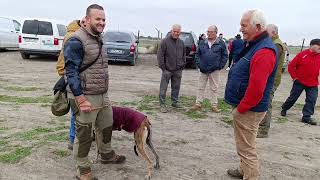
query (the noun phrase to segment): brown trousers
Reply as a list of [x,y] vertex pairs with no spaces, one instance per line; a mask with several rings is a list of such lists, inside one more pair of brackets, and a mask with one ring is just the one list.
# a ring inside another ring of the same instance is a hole
[[259,175],[259,166],[256,147],[256,139],[257,133],[259,126],[259,124],[265,116],[266,112],[256,112],[248,111],[242,114],[238,112],[236,108],[235,108],[232,113],[233,114],[234,132],[237,152],[240,158],[240,173],[244,174],[243,180],[257,180]]

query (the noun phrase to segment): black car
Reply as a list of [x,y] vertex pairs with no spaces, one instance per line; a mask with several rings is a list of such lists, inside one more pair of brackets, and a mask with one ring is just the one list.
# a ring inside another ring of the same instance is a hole
[[[179,37],[184,43],[186,51],[186,67],[189,67],[193,69],[196,69],[197,67],[195,60],[195,54],[198,46],[197,41],[197,36],[192,31],[190,32],[181,32],[180,36]],[[168,37],[170,34],[170,32],[168,32],[167,35]]]

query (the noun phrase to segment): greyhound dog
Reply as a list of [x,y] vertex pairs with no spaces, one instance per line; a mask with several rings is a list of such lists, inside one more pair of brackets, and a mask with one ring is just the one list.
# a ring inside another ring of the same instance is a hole
[[159,169],[160,168],[159,161],[159,157],[156,152],[151,141],[152,137],[152,133],[151,124],[148,118],[143,114],[142,113],[129,108],[112,106],[113,114],[113,130],[117,130],[121,131],[122,129],[130,133],[134,133],[135,144],[134,149],[135,154],[139,157],[138,152],[139,152],[143,158],[147,161],[148,165],[148,173],[146,177],[150,180],[152,172],[153,167],[152,166],[152,162],[147,154],[145,150],[145,143],[148,146],[154,155],[156,159],[156,163],[154,167],[155,169]]

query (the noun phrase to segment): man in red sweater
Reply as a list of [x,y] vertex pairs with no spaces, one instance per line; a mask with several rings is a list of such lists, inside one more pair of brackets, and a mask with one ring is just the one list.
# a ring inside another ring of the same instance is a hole
[[266,31],[266,21],[263,14],[260,10],[249,10],[242,16],[240,24],[245,46],[235,61],[236,63],[232,66],[228,75],[228,79],[225,92],[225,101],[234,107],[233,113],[234,132],[236,149],[240,159],[240,164],[239,168],[233,169],[229,169],[227,172],[230,176],[240,178],[247,180],[257,180],[259,176],[259,165],[256,146],[256,138],[259,124],[264,117],[268,108],[268,104],[271,88],[272,90],[277,64],[277,49]]
[[310,43],[310,48],[299,53],[295,57],[290,63],[288,69],[293,81],[293,86],[291,90],[290,95],[282,106],[281,116],[286,116],[286,112],[293,106],[303,91],[305,89],[306,97],[305,104],[302,111],[303,115],[302,122],[307,123],[313,125],[318,125],[311,117],[314,113],[314,109],[318,95],[318,79],[320,67],[320,39],[313,39]]

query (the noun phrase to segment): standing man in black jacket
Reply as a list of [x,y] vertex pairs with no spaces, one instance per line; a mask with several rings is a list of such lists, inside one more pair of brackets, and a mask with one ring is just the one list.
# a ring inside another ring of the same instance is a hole
[[165,100],[167,88],[169,82],[171,79],[171,95],[172,107],[178,108],[178,99],[180,88],[182,73],[183,68],[184,68],[186,63],[185,50],[183,41],[179,37],[181,30],[181,26],[177,24],[172,26],[171,34],[162,40],[159,47],[157,54],[157,58],[159,66],[162,71],[162,75],[161,79],[159,96],[160,106],[161,107],[160,111],[166,114],[167,110],[165,103]]

